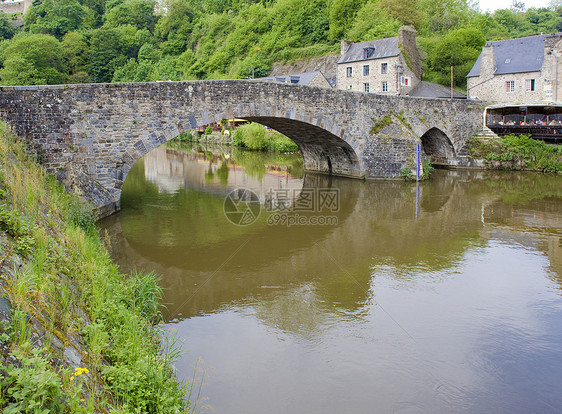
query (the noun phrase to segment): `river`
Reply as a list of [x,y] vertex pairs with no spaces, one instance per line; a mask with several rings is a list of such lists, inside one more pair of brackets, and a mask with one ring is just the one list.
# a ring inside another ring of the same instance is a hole
[[175,364],[180,379],[202,382],[201,390],[196,384],[191,399],[197,410],[221,414],[256,413],[559,413],[562,406],[562,177],[530,173],[436,170],[430,180],[422,183],[368,182],[303,173],[300,155],[278,156],[218,147],[166,146],[153,150],[134,166],[124,185],[121,211],[99,223],[111,243],[112,255],[125,272],[134,268],[159,273],[165,293],[165,328],[170,336],[183,343],[183,354]]

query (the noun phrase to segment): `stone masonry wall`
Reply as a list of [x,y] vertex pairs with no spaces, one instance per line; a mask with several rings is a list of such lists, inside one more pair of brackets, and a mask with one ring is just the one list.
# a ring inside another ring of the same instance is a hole
[[[528,72],[526,73],[516,73],[512,74],[496,75],[486,81],[480,77],[474,77],[468,78],[468,88],[470,97],[487,101],[501,103],[524,103],[539,102],[547,100],[546,89],[550,87],[550,81],[545,81],[545,78],[541,72]],[[526,91],[525,81],[531,79],[535,79],[535,91]],[[506,81],[514,81],[514,92],[506,92]]]
[[[389,95],[405,95],[416,86],[419,80],[408,66],[402,56],[395,56],[386,58],[367,60],[338,64],[337,77],[337,89],[360,92],[365,92],[364,84],[369,83],[369,93]],[[409,86],[402,86],[400,83],[400,76],[406,76],[410,78],[410,82]],[[382,74],[381,65],[387,63],[387,72]],[[364,66],[369,65],[369,75],[364,76]],[[352,76],[347,78],[347,68],[352,67]],[[387,83],[388,90],[383,92],[383,82]],[[400,75],[398,72],[397,66],[402,67]]]
[[[121,188],[128,172],[139,158],[160,145],[187,130],[224,119],[243,118],[260,122],[284,133],[296,142],[302,150],[307,170],[354,177],[377,178],[393,178],[399,176],[401,168],[409,162],[420,137],[433,128],[439,129],[450,142],[456,157],[466,152],[466,141],[481,127],[483,105],[474,102],[385,96],[332,90],[320,88],[243,80],[207,81],[12,87],[0,87],[0,115],[42,160],[48,171],[55,173],[100,208],[99,214],[106,215],[119,208]],[[369,133],[375,122],[390,112],[401,115],[413,135],[389,145],[389,140]],[[390,162],[370,162],[379,155]]]

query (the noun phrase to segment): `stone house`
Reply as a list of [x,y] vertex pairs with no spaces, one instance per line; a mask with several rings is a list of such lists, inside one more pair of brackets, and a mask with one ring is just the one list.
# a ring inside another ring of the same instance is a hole
[[264,78],[260,78],[260,80],[294,84],[312,86],[327,88],[332,88],[332,86],[320,70],[319,71],[311,72],[295,74],[287,75],[280,75],[272,76]]
[[420,81],[421,73],[420,55],[416,46],[416,32],[414,28],[409,26],[402,26],[399,32],[399,36],[395,37],[351,44],[344,40],[341,41],[341,55],[337,67],[337,89],[392,95],[406,95],[416,87]]
[[547,102],[561,102],[562,96],[562,33],[539,35],[515,39],[487,42],[482,49],[481,53],[467,77],[467,93],[469,98],[501,103],[517,104]]

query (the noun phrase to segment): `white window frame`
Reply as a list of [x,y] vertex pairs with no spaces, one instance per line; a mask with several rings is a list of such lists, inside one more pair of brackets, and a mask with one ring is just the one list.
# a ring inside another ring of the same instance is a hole
[[364,65],[363,68],[363,76],[369,76],[370,70],[370,69],[369,65]]
[[388,92],[388,83],[387,81],[383,81],[382,84],[382,92]]
[[346,70],[346,76],[347,78],[351,78],[353,75],[353,67],[347,67]]
[[346,90],[352,90],[352,84],[348,84],[346,87]]
[[513,93],[515,90],[515,81],[513,80],[509,80],[511,81],[506,81],[506,93]]
[[365,83],[363,84],[364,88],[364,92],[366,93],[369,93],[370,91],[370,87],[369,83]]
[[536,89],[536,80],[534,79],[526,79],[525,82],[525,91],[528,92],[534,92]]

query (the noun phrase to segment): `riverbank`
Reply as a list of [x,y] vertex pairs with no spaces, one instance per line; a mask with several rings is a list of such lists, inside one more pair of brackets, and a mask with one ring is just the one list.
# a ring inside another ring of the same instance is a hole
[[180,142],[211,143],[223,145],[231,145],[234,147],[241,147],[258,151],[272,151],[282,153],[300,152],[297,144],[289,138],[277,131],[267,130],[265,126],[257,123],[252,122],[247,124],[241,125],[233,132],[230,129],[219,132],[212,132],[211,126],[208,133],[201,134],[196,131],[188,131],[171,140]]
[[128,275],[120,273],[110,257],[99,235],[89,208],[70,195],[34,161],[30,159],[4,123],[0,123],[0,357],[2,361],[0,407],[5,412],[35,412],[46,409],[53,412],[77,413],[93,412],[188,413],[188,404],[184,401],[187,385],[177,383],[171,364],[178,350],[172,344],[162,351],[162,336],[155,324],[161,320],[159,309],[162,292],[154,275],[135,273]]
[[484,139],[472,140],[469,144],[469,154],[472,158],[484,160],[486,167],[490,169],[516,170],[546,172],[551,173],[562,173],[562,145],[556,144],[546,144],[545,142],[533,139],[525,135],[517,136],[511,134],[500,139]]

